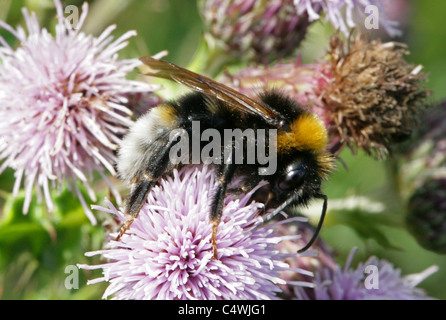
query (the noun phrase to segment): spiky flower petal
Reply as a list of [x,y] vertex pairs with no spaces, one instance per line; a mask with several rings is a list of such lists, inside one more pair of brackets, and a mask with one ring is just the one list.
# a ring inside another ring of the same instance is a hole
[[383,27],[391,37],[401,36],[401,30],[398,29],[398,22],[390,20],[386,14],[388,5],[390,1],[386,0],[293,0],[299,13],[308,13],[311,22],[315,21],[320,19],[323,13],[325,16],[325,20],[330,22],[334,27],[342,32],[346,35],[350,34],[352,28],[364,25],[369,13],[371,13],[372,8],[377,10],[379,16],[376,18],[378,22],[378,27]]

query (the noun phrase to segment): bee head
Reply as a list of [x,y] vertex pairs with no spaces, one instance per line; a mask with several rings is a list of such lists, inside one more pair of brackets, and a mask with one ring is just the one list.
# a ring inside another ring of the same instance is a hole
[[325,153],[302,152],[296,151],[295,153],[282,156],[279,167],[271,182],[272,192],[277,200],[283,201],[293,193],[301,193],[301,203],[305,204],[316,195],[320,194],[322,181],[326,179],[329,173],[333,168],[333,158]]

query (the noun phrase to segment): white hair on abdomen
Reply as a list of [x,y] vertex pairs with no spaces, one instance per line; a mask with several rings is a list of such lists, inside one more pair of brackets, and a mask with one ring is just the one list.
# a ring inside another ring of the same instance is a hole
[[173,121],[168,117],[166,117],[166,106],[162,105],[152,109],[147,113],[139,118],[130,129],[128,134],[123,139],[118,152],[118,165],[117,165],[120,178],[130,184],[135,177],[139,177],[140,174],[143,173],[150,161],[151,154],[149,147],[159,136],[165,129],[174,129],[177,125],[177,121]]

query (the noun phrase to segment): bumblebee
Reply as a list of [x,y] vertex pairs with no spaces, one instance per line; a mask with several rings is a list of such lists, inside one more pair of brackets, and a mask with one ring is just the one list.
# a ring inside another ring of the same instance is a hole
[[[148,193],[161,177],[179,165],[169,160],[170,151],[179,140],[172,139],[172,133],[179,128],[190,134],[194,121],[200,122],[200,132],[212,128],[222,133],[227,129],[255,129],[273,130],[277,133],[275,141],[266,140],[266,150],[275,150],[277,158],[277,168],[273,174],[265,175],[259,174],[260,162],[238,164],[234,161],[223,161],[216,165],[217,186],[213,196],[209,215],[212,226],[212,241],[213,258],[218,259],[217,240],[217,232],[223,209],[225,194],[232,191],[228,187],[235,177],[243,177],[242,188],[253,186],[265,179],[268,183],[269,189],[265,208],[273,206],[273,211],[268,215],[273,216],[291,205],[307,205],[311,199],[318,198],[323,200],[321,217],[312,238],[299,252],[307,250],[315,241],[321,228],[327,209],[327,196],[322,193],[321,184],[327,177],[334,166],[333,157],[325,150],[327,143],[327,133],[324,125],[318,117],[279,91],[265,91],[255,100],[207,77],[195,73],[168,62],[144,56],[141,60],[150,70],[145,75],[168,79],[187,86],[193,91],[175,101],[167,101],[153,108],[138,119],[123,140],[118,153],[118,170],[120,177],[130,185],[131,189],[125,205],[127,219],[119,231],[118,240],[129,228],[141,209]],[[230,148],[230,158],[234,156],[240,146],[234,144]],[[246,155],[246,147],[242,147],[242,154]],[[227,150],[228,146],[223,146],[222,150]]]

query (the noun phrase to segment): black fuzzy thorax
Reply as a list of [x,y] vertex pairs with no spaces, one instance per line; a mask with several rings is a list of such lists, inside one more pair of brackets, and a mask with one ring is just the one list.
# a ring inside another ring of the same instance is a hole
[[[314,196],[321,193],[320,187],[322,181],[320,173],[321,168],[313,151],[292,150],[285,153],[278,153],[277,164],[277,171],[272,175],[258,175],[258,168],[265,164],[244,164],[237,165],[236,176],[242,176],[246,190],[252,188],[262,180],[268,181],[270,191],[274,196],[276,202],[282,202],[293,192],[301,191],[301,196],[295,204],[307,205]],[[197,92],[193,92],[184,96],[177,100],[165,103],[174,107],[177,113],[179,127],[191,133],[192,121],[200,121],[200,134],[205,130],[211,128],[218,130],[222,137],[225,129],[266,129],[276,129],[261,118],[236,109],[226,103]],[[266,91],[259,95],[261,101],[290,122],[308,111],[294,101],[278,91]],[[283,190],[279,187],[282,178],[292,166],[297,167],[302,173],[302,182],[294,188]],[[266,150],[269,149],[268,139],[266,139]],[[202,147],[209,142],[200,142]],[[278,131],[287,130],[286,126]],[[246,142],[243,146],[246,150]]]

